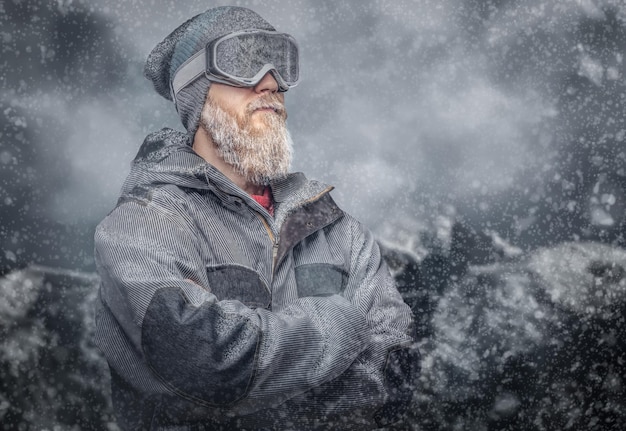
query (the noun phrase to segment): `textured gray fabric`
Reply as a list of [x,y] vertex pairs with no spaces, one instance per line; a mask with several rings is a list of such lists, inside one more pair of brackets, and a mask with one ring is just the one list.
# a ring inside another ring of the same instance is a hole
[[[187,430],[211,420],[221,423],[214,429],[311,429],[322,418],[322,429],[371,428],[376,410],[393,398],[384,375],[389,351],[411,348],[411,311],[402,301],[371,233],[333,204],[327,185],[306,179],[301,173],[272,184],[276,217],[270,216],[264,208],[188,147],[188,135],[167,129],[148,137],[134,162],[116,209],[98,226],[95,239],[96,261],[102,281],[97,316],[96,339],[121,387],[141,398],[136,411],[122,405],[117,412],[123,422],[158,416],[158,425],[151,421],[152,429],[163,429],[184,423]],[[222,394],[229,406],[216,405],[215,399],[229,386],[210,374],[228,369],[227,376],[238,382],[236,392]],[[331,267],[340,277],[324,276],[310,268]],[[411,374],[400,381],[412,389]],[[257,292],[236,293],[246,285]],[[267,304],[263,292],[266,288],[272,303]],[[335,285],[314,287],[315,282]],[[300,283],[307,292],[299,292]]]
[[[168,100],[173,100],[170,91],[170,83],[177,69],[190,57],[205,47],[207,43],[219,37],[235,31],[251,29],[276,30],[270,24],[253,11],[242,7],[225,6],[210,9],[190,19],[177,28],[155,47],[149,55],[144,68],[144,74],[153,84],[156,91]],[[205,101],[210,82],[204,75],[179,92],[175,102],[178,113],[184,126],[192,137],[198,127],[201,111]]]

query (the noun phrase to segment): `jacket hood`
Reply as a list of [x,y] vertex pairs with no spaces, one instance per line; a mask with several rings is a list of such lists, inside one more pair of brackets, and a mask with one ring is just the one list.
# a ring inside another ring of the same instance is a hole
[[136,188],[150,188],[167,184],[171,184],[181,187],[199,189],[207,189],[207,184],[205,179],[206,162],[191,149],[191,135],[168,128],[159,131],[149,134],[145,139],[131,165],[131,171],[122,188],[122,195],[132,194]]

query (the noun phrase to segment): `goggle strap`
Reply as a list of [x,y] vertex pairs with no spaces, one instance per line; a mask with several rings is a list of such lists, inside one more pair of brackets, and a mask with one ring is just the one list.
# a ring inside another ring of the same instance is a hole
[[180,66],[175,73],[173,80],[171,82],[171,92],[172,100],[176,103],[176,96],[181,90],[205,73],[206,67],[206,50],[202,49],[191,57]]

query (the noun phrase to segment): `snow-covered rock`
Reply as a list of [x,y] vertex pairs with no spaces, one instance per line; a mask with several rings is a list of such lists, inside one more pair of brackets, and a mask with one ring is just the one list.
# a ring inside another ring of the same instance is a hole
[[417,429],[442,430],[626,430],[626,325],[624,314],[626,310],[626,254],[623,250],[596,243],[566,243],[541,249],[518,261],[471,267],[462,279],[447,285],[431,315],[432,337],[422,339],[422,382],[412,419]]
[[49,429],[116,430],[112,414],[107,363],[92,341],[94,326],[94,315],[93,304],[97,293],[98,279],[95,275],[35,266],[11,272],[0,280],[0,422],[3,430]]

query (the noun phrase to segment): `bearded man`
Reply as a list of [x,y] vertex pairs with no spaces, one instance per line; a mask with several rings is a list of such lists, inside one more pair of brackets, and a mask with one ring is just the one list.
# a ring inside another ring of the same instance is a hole
[[144,72],[159,94],[173,101],[187,133],[164,129],[148,136],[136,156],[116,207],[99,225],[96,232],[96,259],[101,282],[97,313],[96,341],[109,362],[113,400],[118,421],[122,429],[237,430],[373,429],[398,421],[410,403],[419,366],[412,336],[412,316],[395,287],[373,235],[332,201],[329,186],[289,171],[293,144],[285,122],[284,93],[298,83],[298,47],[292,36],[278,32],[256,13],[240,7],[219,7],[193,17],[168,35],[150,54]]

